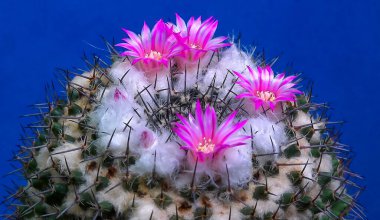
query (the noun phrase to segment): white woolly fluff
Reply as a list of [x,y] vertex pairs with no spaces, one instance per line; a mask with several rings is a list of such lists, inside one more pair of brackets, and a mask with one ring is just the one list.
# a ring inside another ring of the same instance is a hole
[[[191,64],[187,64],[186,67],[186,71],[184,66],[180,67],[180,71],[175,74],[175,78],[177,82],[174,85],[174,89],[178,92],[183,92],[185,89],[188,90],[195,87],[195,86],[198,81],[198,88],[202,91],[206,91],[209,85],[210,84],[207,85],[201,82],[202,78],[205,78],[202,75],[204,71],[208,67],[215,65],[218,61],[217,55],[212,56],[213,52],[208,52],[200,61],[196,61]],[[186,82],[186,88],[185,85],[185,80]]]
[[304,178],[303,177],[302,184],[303,186],[307,186],[307,190],[308,189],[313,185],[313,180],[315,179],[314,176],[313,165],[311,162],[311,164],[304,166],[304,169],[302,174]]
[[303,211],[304,212],[299,212],[296,207],[295,205],[290,205],[286,210],[284,218],[290,220],[307,220],[311,219],[312,215],[311,211],[307,210]]
[[192,179],[192,171],[189,169],[185,170],[184,171],[184,172],[179,173],[177,177],[175,178],[174,183],[174,184],[177,189],[180,189],[184,188],[189,187]]
[[[92,124],[98,128],[100,137],[97,141],[97,145],[102,151],[106,148],[109,142],[109,150],[115,155],[119,155],[126,152],[130,127],[137,127],[141,126],[142,122],[145,125],[145,121],[136,114],[134,109],[139,112],[143,112],[140,106],[136,104],[131,96],[121,87],[113,87],[106,90],[103,95],[102,104],[91,114]],[[119,98],[115,100],[115,92],[120,93]],[[131,138],[131,140],[136,140],[136,138]],[[112,136],[112,141],[110,142],[110,140]],[[127,123],[130,126],[126,126]],[[133,144],[133,141],[129,142]],[[111,135],[115,132],[113,136]]]
[[265,117],[269,119],[277,122],[282,120],[284,116],[283,115],[282,107],[280,104],[278,105],[272,110],[268,107],[264,108],[262,107],[256,108],[252,100],[248,99],[241,99],[242,107],[243,110],[253,117],[259,117],[265,115]]
[[[278,208],[278,204],[271,200],[257,200],[257,205],[255,214],[256,212],[258,215],[259,216],[263,216],[267,213],[270,212],[274,213],[277,209]],[[279,217],[278,215],[277,217]]]
[[75,88],[79,88],[82,87],[87,88],[89,87],[90,81],[89,79],[93,76],[93,72],[85,72],[80,75],[74,77],[71,81],[70,87],[71,86]]
[[278,121],[273,121],[269,119],[264,116],[260,116],[256,118],[252,118],[247,122],[245,126],[245,130],[250,133],[252,127],[253,139],[252,138],[253,146],[253,150],[255,154],[259,155],[277,153],[272,155],[264,156],[258,156],[257,158],[260,162],[264,162],[268,160],[274,160],[278,158],[278,154],[280,151],[280,147],[288,142],[288,138],[287,138],[285,130],[285,126],[282,122],[276,123]]
[[[185,89],[188,90],[191,88],[195,87],[195,86],[197,82],[197,73],[196,71],[194,72],[186,72],[186,74],[181,72],[176,74],[175,77],[177,81],[174,86],[175,91],[179,92],[183,92]],[[199,72],[198,77],[200,77],[200,73]],[[185,82],[186,80],[186,84]]]
[[[157,139],[158,135],[150,129],[145,126],[144,114],[141,106],[134,102],[134,97],[130,95],[127,90],[120,86],[108,88],[104,91],[102,103],[92,115],[93,124],[100,130],[100,138],[95,142],[101,152],[107,147],[111,154],[118,156],[124,155],[129,142],[129,149],[131,154],[137,157],[136,165],[130,168],[139,174],[152,173],[154,165],[157,173],[163,175],[169,176],[175,172],[178,168],[181,160],[184,155],[184,151],[179,148],[176,143],[164,143],[170,134],[159,134],[160,139]],[[116,90],[120,94],[118,100],[114,98]],[[126,128],[126,123],[134,129],[130,131],[129,127]],[[139,112],[142,118],[136,114],[134,109]],[[119,69],[115,74],[120,73]],[[125,68],[123,64],[119,65]],[[156,154],[156,159],[153,155]]]
[[[137,155],[139,156],[147,152],[152,151],[152,150],[157,144],[159,139],[158,138],[158,134],[157,134],[149,128],[148,128],[144,125],[141,123],[133,126],[133,130],[131,132],[131,137],[129,141],[129,152],[133,155]],[[127,133],[124,133],[124,138],[127,138]]]
[[64,127],[65,135],[70,135],[72,137],[76,138],[80,138],[81,131],[80,133],[79,129],[79,125],[78,122],[72,121],[65,121]]
[[[159,88],[167,88],[167,73],[163,72],[157,73],[157,83],[155,82],[156,76],[155,74],[146,74],[143,72],[130,65],[129,61],[122,62],[118,61],[111,66],[110,74],[113,80],[114,84],[119,85],[118,88],[125,88],[125,94],[128,94],[132,100],[136,96],[144,100],[144,102],[148,103],[153,106],[153,100],[151,96],[153,96]],[[159,94],[166,94],[165,91]],[[154,85],[157,87],[154,89]],[[149,90],[149,93],[146,91]]]
[[[207,90],[209,85],[210,85],[215,77],[215,87],[221,87],[220,92],[220,98],[226,95],[228,91],[231,87],[235,78],[236,78],[232,71],[243,72],[246,70],[247,65],[254,67],[255,65],[252,60],[250,56],[240,50],[234,45],[222,52],[222,57],[218,63],[214,66],[210,66],[203,78],[202,82],[203,86],[199,88],[203,93]],[[236,92],[241,88],[237,85],[235,85],[233,91]]]
[[97,199],[100,201],[107,201],[111,203],[115,208],[116,214],[120,214],[124,213],[131,204],[133,199],[133,194],[131,193],[126,192],[121,186],[116,187],[109,191],[110,187],[111,188],[120,182],[120,180],[116,178],[111,178],[110,181],[109,186],[101,191],[97,193]]
[[167,143],[157,144],[144,152],[137,160],[135,165],[131,167],[132,171],[142,174],[147,173],[152,173],[153,169],[159,174],[165,176],[169,176],[177,172],[182,162],[185,152],[179,148],[177,144],[169,142]]
[[222,156],[218,158],[215,164],[218,172],[224,175],[223,179],[225,184],[229,183],[228,182],[228,178],[226,170],[226,164],[228,168],[230,184],[233,186],[241,186],[247,183],[251,180],[253,171],[252,160],[252,150],[251,146],[247,144],[247,145],[230,148],[224,151]]
[[[253,168],[252,163],[252,151],[251,146],[247,144],[247,145],[227,149],[222,153],[216,156],[211,160],[207,160],[202,162],[198,161],[196,172],[196,183],[201,185],[206,183],[204,177],[208,177],[208,183],[212,183],[220,177],[222,177],[222,183],[225,187],[228,183],[228,179],[230,180],[230,184],[234,187],[238,187],[242,186],[247,183],[252,179]],[[187,155],[187,159],[188,165],[186,173],[181,175],[176,182],[177,187],[181,188],[182,187],[190,184],[195,167],[195,162],[193,156],[189,153]],[[227,170],[226,165],[228,168],[228,175]]]
[[[64,143],[63,145],[59,146],[51,153],[51,157],[47,161],[48,166],[52,166],[53,162],[60,165],[60,169],[68,173],[67,167],[68,165],[71,171],[77,169],[82,157],[80,149],[76,149],[81,145],[69,143]],[[65,160],[66,158],[67,164],[67,166]]]
[[66,211],[69,214],[73,214],[73,215],[85,217],[90,218],[93,214],[92,210],[85,210],[80,207],[76,199],[77,199],[76,196],[77,196],[75,192],[74,191],[73,187],[70,187],[66,197],[65,198],[64,203],[64,207],[72,207]]
[[313,179],[315,179],[313,175],[314,174],[313,169],[314,164],[312,162],[309,158],[308,156],[303,156],[301,157],[297,157],[288,159],[283,157],[278,158],[278,163],[283,164],[298,164],[300,165],[284,166],[280,166],[279,169],[280,169],[280,173],[288,173],[292,171],[295,171],[302,172],[302,177],[303,175],[301,186],[306,187],[304,186],[308,186],[304,189],[308,191],[313,184]]
[[155,205],[151,199],[138,199],[140,200],[136,200],[136,207],[137,207],[133,214],[134,214],[131,218],[131,220],[139,220],[150,219],[150,217],[153,211],[153,213],[151,220],[161,220],[168,219],[168,217],[165,211],[165,210],[160,209]]
[[297,111],[297,116],[293,122],[292,121],[293,126],[297,127],[298,126],[302,126],[308,124],[309,124],[313,121],[312,120],[310,116],[311,115],[302,111]]
[[[319,171],[322,172],[332,172],[333,169],[331,156],[326,154],[322,154],[322,158],[318,158],[316,162],[314,163],[319,164],[320,164],[319,167]],[[321,164],[320,161],[320,160],[322,160]]]
[[[84,191],[82,190],[88,189],[88,187],[92,185],[96,180],[97,176],[97,170],[87,170],[87,165],[89,165],[85,163],[81,163],[77,166],[79,166],[79,170],[84,174],[83,177],[85,179],[85,183],[83,184],[79,187],[79,191]],[[98,160],[97,162],[99,162]]]
[[[104,92],[102,105],[97,108],[97,110],[92,113],[93,124],[98,127],[99,131],[102,133],[111,134],[116,128],[116,131],[123,131],[127,123],[131,120],[130,125],[132,125],[141,121],[134,111],[134,107],[138,112],[143,112],[140,106],[133,102],[133,98],[121,88],[113,88],[108,89]],[[114,98],[114,93],[116,89],[117,89],[127,98],[124,100],[120,100],[116,101]]]
[[330,183],[330,189],[331,189],[335,191],[336,191],[337,194],[339,194],[346,190],[345,187],[342,187],[342,183],[338,180],[332,180]]
[[[156,77],[155,75],[154,81],[152,81],[152,87],[155,87],[155,91],[160,91],[159,95],[160,93],[161,98],[165,100],[167,98],[168,92],[167,88],[171,88],[172,84],[171,82],[169,73],[165,72],[161,74],[158,73]],[[147,100],[152,100],[153,99],[149,97],[149,99],[147,97]],[[150,91],[152,91],[151,89]],[[145,93],[147,93],[146,91]]]
[[[145,75],[145,73],[136,69],[136,68],[130,65],[129,61],[122,62],[116,61],[112,66],[110,70],[110,74],[115,84],[122,84],[125,89],[126,89],[127,94],[131,95],[133,97],[140,91],[146,87],[149,86],[150,83]],[[122,83],[121,82],[122,79]]]
[[[316,130],[311,138],[310,142],[315,144],[319,144],[321,141],[321,132],[320,130]],[[320,122],[315,124],[312,126],[316,129],[322,129],[326,128],[325,122]],[[312,121],[315,122],[315,120]]]
[[213,212],[211,217],[210,220],[221,220],[238,219],[242,219],[243,216],[242,215],[240,211],[237,206],[231,206],[231,217],[230,214],[230,208],[229,204],[228,206],[221,204],[220,205],[217,201],[213,200],[212,203],[213,204],[214,204],[213,208]]
[[266,183],[267,181],[268,187],[268,191],[274,194],[275,195],[270,194],[269,197],[271,197],[272,200],[276,200],[280,197],[278,196],[284,194],[282,193],[290,192],[293,190],[293,186],[289,179],[286,175],[278,175],[274,178],[272,177],[268,177]]
[[101,137],[96,141],[96,145],[100,151],[104,151],[107,146],[110,151],[111,151],[112,155],[125,155],[125,152],[127,148],[128,142],[128,132],[119,132],[112,135],[105,135]]
[[318,184],[314,184],[312,188],[311,188],[309,192],[308,190],[308,195],[312,198],[317,198],[315,197],[319,196],[319,194],[321,190],[321,186]]
[[47,161],[49,160],[50,155],[49,151],[47,147],[43,147],[45,148],[41,148],[39,152],[38,153],[38,154],[35,158],[36,161],[40,170],[43,170],[48,167]]

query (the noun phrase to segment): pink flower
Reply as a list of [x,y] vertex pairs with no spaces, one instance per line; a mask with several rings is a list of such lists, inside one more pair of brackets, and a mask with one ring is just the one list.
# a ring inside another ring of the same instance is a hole
[[284,72],[276,76],[275,77],[273,71],[269,65],[263,68],[259,67],[253,70],[251,67],[247,66],[249,73],[244,75],[235,71],[234,72],[238,77],[237,83],[246,90],[246,91],[236,96],[237,99],[243,98],[247,98],[251,99],[254,104],[256,109],[262,106],[264,107],[269,106],[273,110],[278,102],[285,101],[295,101],[296,94],[301,94],[302,92],[294,88],[295,83],[291,82],[297,77],[295,76],[291,76],[285,77]]
[[153,132],[149,130],[143,130],[140,136],[141,143],[144,148],[148,148],[152,146],[156,140]]
[[208,106],[203,114],[200,102],[197,100],[195,112],[195,119],[190,113],[188,119],[178,113],[177,116],[181,122],[177,122],[173,130],[185,144],[180,148],[190,151],[196,159],[197,158],[201,162],[213,155],[224,150],[224,149],[244,145],[246,140],[252,137],[251,136],[237,135],[234,134],[243,127],[247,121],[243,121],[233,124],[233,121],[238,111],[235,111],[231,114],[217,127],[217,117],[215,111],[212,107]]
[[126,100],[126,98],[119,89],[115,89],[114,96],[114,101],[116,102],[120,100],[120,99],[125,100]]
[[177,40],[185,45],[187,49],[182,51],[182,54],[184,58],[191,62],[197,62],[201,58],[209,51],[215,51],[219,48],[226,47],[232,45],[229,43],[222,43],[228,38],[223,36],[212,39],[218,25],[218,21],[211,17],[206,20],[202,23],[200,16],[196,20],[192,16],[186,25],[185,21],[176,13],[176,25],[169,23],[169,27],[174,27],[174,31],[176,34]]
[[168,67],[169,61],[171,58],[179,54],[183,50],[183,46],[176,41],[171,28],[163,22],[162,18],[155,25],[151,32],[145,21],[142,30],[141,35],[137,35],[133,32],[125,29],[123,29],[127,34],[130,38],[124,38],[125,43],[120,43],[116,45],[127,49],[127,50],[119,55],[124,56],[130,56],[134,58],[132,62],[133,66],[135,63],[139,69],[149,73],[155,72],[160,70],[164,67]]

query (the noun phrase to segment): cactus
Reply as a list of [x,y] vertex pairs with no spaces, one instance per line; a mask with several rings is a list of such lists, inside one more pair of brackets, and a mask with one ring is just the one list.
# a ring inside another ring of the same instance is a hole
[[[93,62],[86,60],[89,70],[79,74],[71,71],[63,71],[65,96],[58,96],[55,92],[48,102],[34,105],[37,113],[28,116],[40,119],[39,123],[30,124],[23,144],[15,158],[23,166],[19,170],[28,182],[14,192],[4,201],[13,207],[13,213],[3,215],[10,219],[239,219],[324,219],[365,218],[361,207],[355,201],[362,189],[354,180],[361,177],[348,169],[350,149],[338,141],[338,135],[334,130],[334,125],[341,122],[330,122],[325,115],[328,107],[324,104],[313,103],[311,91],[301,92],[299,86],[300,79],[296,76],[275,75],[272,67],[276,59],[270,61],[242,50],[238,43],[224,43],[226,37],[213,37],[218,22],[212,18],[205,20],[191,18],[187,24],[178,14],[176,24],[158,21],[151,31],[145,23],[140,36],[126,29],[128,38],[116,46],[106,43],[110,56],[111,64],[96,55]],[[118,52],[118,48],[126,48],[124,52]]]

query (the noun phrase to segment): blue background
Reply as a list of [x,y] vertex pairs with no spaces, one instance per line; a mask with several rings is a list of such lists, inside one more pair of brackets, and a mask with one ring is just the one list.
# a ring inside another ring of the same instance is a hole
[[[101,1],[97,0],[85,1],[53,1],[44,0],[26,1],[0,0],[0,114],[2,118],[0,122],[0,174],[10,171],[11,167],[7,161],[16,147],[21,129],[19,115],[29,113],[27,105],[44,100],[44,85],[54,79],[55,68],[84,67],[81,57],[84,51],[90,53],[99,51],[91,47],[88,43],[103,47],[99,36],[102,35],[108,39],[121,39],[123,34],[120,28],[124,27],[139,32],[144,20],[151,25],[161,17],[167,20],[174,20],[174,13],[178,12],[187,19],[191,15],[207,17],[212,15],[219,19],[218,36],[242,32],[242,43],[247,46],[254,44],[266,51],[267,57],[282,55],[277,69],[293,63],[294,70],[303,72],[303,77],[313,80],[316,101],[330,103],[333,108],[332,117],[336,120],[344,120],[348,122],[343,128],[343,142],[352,145],[355,153],[352,169],[364,175],[367,189],[360,198],[361,205],[365,205],[369,219],[376,219],[376,209],[380,204],[379,152],[380,123],[378,111],[380,106],[379,89],[380,81],[380,1],[333,0],[307,1],[294,0],[284,1],[265,0],[255,1],[203,1],[199,0],[185,1]],[[1,180],[1,184],[9,184],[9,177]]]

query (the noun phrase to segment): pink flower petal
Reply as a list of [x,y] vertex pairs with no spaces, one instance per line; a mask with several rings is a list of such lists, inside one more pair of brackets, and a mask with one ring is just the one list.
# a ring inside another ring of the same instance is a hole
[[212,156],[227,148],[240,146],[245,144],[244,141],[252,137],[244,135],[235,135],[244,125],[246,121],[239,122],[234,125],[233,121],[237,113],[236,111],[232,112],[218,127],[216,113],[213,107],[209,106],[206,106],[205,111],[202,110],[201,103],[197,100],[195,110],[195,118],[190,114],[187,120],[183,115],[177,114],[180,122],[177,122],[172,130],[185,144],[180,147],[190,151],[196,160],[198,157],[198,161],[202,162],[209,158],[213,159]]
[[260,107],[265,107],[269,106],[272,111],[275,109],[277,103],[281,101],[294,101],[297,94],[301,94],[302,92],[294,88],[295,84],[293,81],[297,76],[289,76],[285,78],[285,76],[283,73],[275,76],[273,71],[270,66],[263,67],[258,67],[255,69],[253,69],[249,66],[247,66],[249,77],[237,72],[233,72],[238,78],[237,84],[238,84],[246,90],[235,97],[238,98],[246,98],[251,99],[257,110]]
[[144,71],[148,73],[155,73],[160,70],[164,68],[168,68],[169,60],[174,57],[180,54],[183,49],[183,43],[177,41],[173,33],[173,27],[169,27],[169,25],[165,24],[162,19],[156,23],[151,31],[145,22],[141,31],[141,35],[139,36],[131,31],[124,29],[122,30],[130,37],[122,40],[126,43],[115,44],[117,46],[127,49],[119,55],[124,56],[130,56],[132,59],[132,63],[137,68]]

